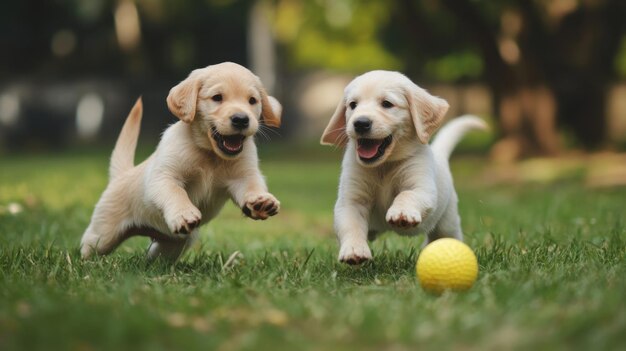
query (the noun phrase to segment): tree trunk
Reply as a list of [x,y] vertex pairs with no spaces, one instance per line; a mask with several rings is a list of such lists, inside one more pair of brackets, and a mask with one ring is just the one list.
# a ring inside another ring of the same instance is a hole
[[493,155],[499,160],[511,160],[526,156],[539,154],[552,155],[558,152],[560,141],[556,130],[558,122],[572,131],[581,145],[588,149],[601,146],[607,133],[606,110],[606,95],[613,73],[613,62],[626,27],[626,23],[623,19],[626,12],[626,1],[614,0],[580,4],[575,10],[557,19],[548,17],[537,2],[530,0],[517,0],[515,9],[520,13],[523,22],[522,30],[515,39],[520,51],[519,61],[512,63],[505,62],[498,49],[499,33],[489,27],[486,20],[469,0],[440,0],[469,33],[482,53],[486,68],[485,77],[493,93],[494,109],[500,123],[502,139],[495,145]]
[[500,128],[500,137],[492,151],[492,157],[499,161],[510,161],[533,155],[552,155],[557,153],[560,149],[558,136],[556,132],[556,119],[557,107],[555,94],[545,79],[540,67],[535,63],[536,57],[520,55],[519,62],[513,64],[505,61],[500,51],[498,33],[488,26],[487,21],[470,2],[461,0],[441,0],[445,6],[468,31],[472,39],[481,51],[486,69],[484,74],[493,96],[493,110]]

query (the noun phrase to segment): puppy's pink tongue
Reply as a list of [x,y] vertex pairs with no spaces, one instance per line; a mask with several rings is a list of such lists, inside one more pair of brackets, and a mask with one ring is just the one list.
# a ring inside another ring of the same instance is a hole
[[381,140],[373,140],[365,140],[359,143],[357,147],[357,152],[360,157],[365,159],[369,159],[375,157],[378,152],[378,150],[383,141]]
[[243,137],[239,136],[227,136],[223,137],[224,142],[224,146],[228,149],[232,151],[236,151],[240,149],[242,145],[243,139]]

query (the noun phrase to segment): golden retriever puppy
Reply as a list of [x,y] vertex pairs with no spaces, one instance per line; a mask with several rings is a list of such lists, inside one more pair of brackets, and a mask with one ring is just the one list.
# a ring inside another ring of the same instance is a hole
[[371,71],[355,78],[345,89],[343,97],[322,136],[321,143],[346,147],[343,160],[337,201],[335,207],[335,229],[340,245],[339,260],[351,264],[357,264],[373,258],[367,241],[375,239],[378,233],[388,230],[393,230],[402,235],[427,234],[426,244],[441,237],[463,238],[457,208],[457,199],[448,162],[449,155],[465,133],[472,129],[486,129],[486,124],[475,116],[465,116],[452,121],[440,131],[432,145],[428,145],[429,138],[440,125],[449,106],[443,99],[433,96],[400,73],[387,71]]
[[261,124],[276,127],[280,126],[281,105],[265,91],[258,77],[238,64],[227,62],[195,70],[183,81],[171,89],[167,101],[170,111],[181,120],[167,128],[155,152],[141,164],[134,166],[134,157],[142,114],[142,103],[139,99],[126,120],[113,151],[110,166],[110,181],[95,208],[91,221],[82,238],[81,251],[83,257],[110,253],[124,240],[134,235],[150,236],[153,240],[148,252],[148,258],[162,257],[174,260],[187,248],[197,235],[197,228],[215,217],[229,198],[250,218],[263,220],[278,213],[281,204],[268,190],[258,166],[257,150],[253,139]]

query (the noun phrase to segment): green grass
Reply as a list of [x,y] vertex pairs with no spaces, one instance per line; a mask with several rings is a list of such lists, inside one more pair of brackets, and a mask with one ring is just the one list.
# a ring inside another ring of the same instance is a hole
[[[414,266],[422,239],[386,235],[372,245],[376,260],[361,267],[347,267],[336,262],[336,244],[332,228],[332,213],[339,171],[339,152],[313,150],[305,157],[262,146],[262,167],[273,193],[283,202],[281,215],[261,223],[244,218],[234,206],[228,205],[216,220],[202,228],[201,243],[174,265],[147,263],[143,255],[148,242],[143,238],[130,239],[112,255],[87,262],[80,261],[77,246],[93,207],[106,182],[107,155],[96,151],[61,155],[13,156],[0,158],[0,350],[98,350],[102,349],[179,350],[366,350],[465,349],[476,350],[527,349],[563,350],[578,349],[611,350],[626,349],[626,224],[623,217],[626,206],[626,189],[589,190],[574,179],[546,185],[494,186],[482,183],[482,160],[461,159],[453,162],[466,241],[478,254],[480,271],[477,283],[468,293],[446,293],[439,297],[426,294],[415,280]],[[227,259],[236,251],[242,252],[226,267]],[[23,211],[12,215],[16,203]]]

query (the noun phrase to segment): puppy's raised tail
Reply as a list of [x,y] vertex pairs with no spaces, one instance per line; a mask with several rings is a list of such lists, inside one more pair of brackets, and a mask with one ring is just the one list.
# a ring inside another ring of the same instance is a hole
[[110,180],[116,177],[120,174],[134,167],[135,150],[136,150],[143,110],[142,98],[140,96],[131,110],[123,126],[112,153],[110,164],[109,172]]
[[474,130],[488,130],[489,128],[486,122],[477,116],[469,115],[464,115],[454,119],[447,123],[437,134],[431,145],[434,154],[440,155],[448,159],[456,146],[467,132]]

